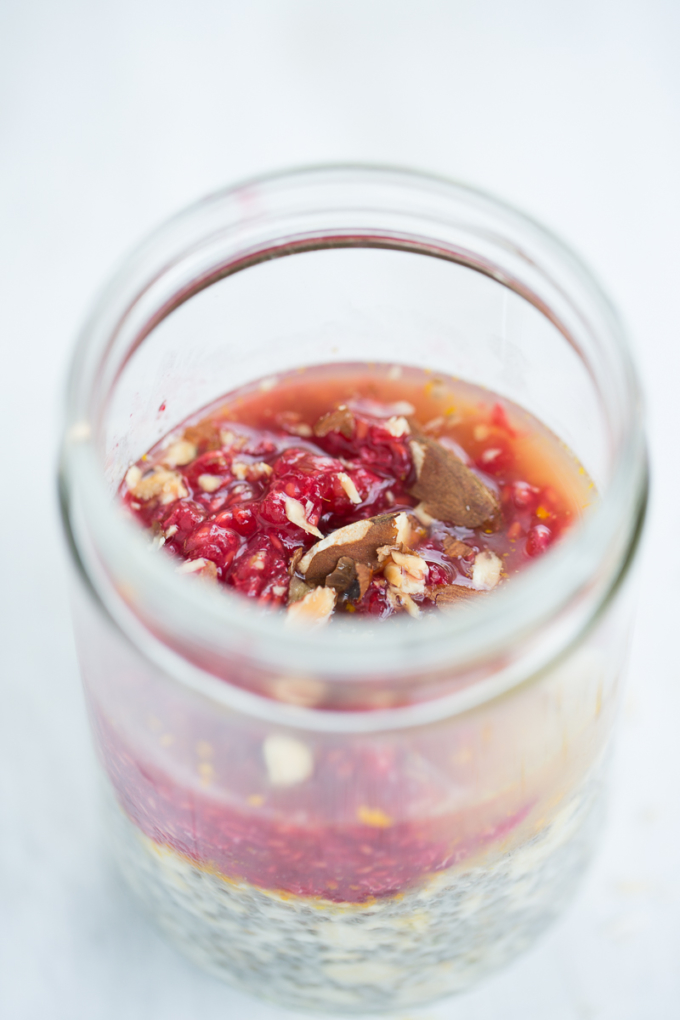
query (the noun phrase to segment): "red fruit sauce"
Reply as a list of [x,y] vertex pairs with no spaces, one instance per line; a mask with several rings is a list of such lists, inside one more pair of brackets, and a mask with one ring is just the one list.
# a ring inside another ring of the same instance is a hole
[[[137,463],[143,474],[162,462],[178,440],[190,441],[197,455],[188,463],[171,466],[181,480],[180,499],[168,494],[145,499],[128,490],[122,498],[137,520],[158,535],[168,553],[184,561],[207,560],[217,582],[270,606],[284,606],[288,601],[291,559],[297,550],[308,550],[319,538],[353,522],[396,510],[414,508],[420,501],[408,492],[416,476],[408,434],[396,435],[394,421],[412,421],[467,464],[500,501],[501,515],[492,527],[461,527],[450,521],[433,520],[422,534],[416,553],[428,563],[427,591],[413,598],[423,611],[435,607],[429,589],[443,585],[470,586],[475,553],[489,549],[502,559],[504,580],[551,546],[570,525],[588,501],[588,479],[573,457],[539,422],[523,410],[477,387],[414,369],[355,365],[308,368],[241,389],[198,413]],[[334,611],[388,616],[396,611],[380,578],[374,579],[361,599],[339,601]],[[316,422],[341,404],[349,408],[355,423],[350,436],[334,429],[323,436],[313,435]],[[307,524],[321,534],[313,535],[288,519],[285,496],[302,504]],[[463,541],[470,551],[458,557],[446,555],[444,541],[453,538]]]

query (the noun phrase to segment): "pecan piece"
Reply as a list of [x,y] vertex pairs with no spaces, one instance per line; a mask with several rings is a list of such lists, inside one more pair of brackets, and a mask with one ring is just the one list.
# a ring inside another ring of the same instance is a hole
[[434,518],[460,526],[473,528],[497,522],[500,507],[497,498],[465,464],[433,438],[424,434],[413,421],[411,427],[414,438],[409,441],[416,472],[416,481],[407,491],[420,500],[423,509]]

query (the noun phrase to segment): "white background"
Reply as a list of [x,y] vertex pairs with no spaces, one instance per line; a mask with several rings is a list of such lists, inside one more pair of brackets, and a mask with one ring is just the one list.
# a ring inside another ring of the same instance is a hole
[[680,626],[678,441],[680,393],[680,145],[680,4],[673,0],[412,0],[191,0],[0,0],[0,468],[2,480],[0,623],[0,1015],[8,1020],[200,1020],[291,1017],[230,991],[185,963],[139,918],[106,858],[98,825],[93,769],[66,602],[65,566],[56,514],[54,478],[62,386],[75,333],[96,290],[130,246],[161,220],[197,196],[247,175],[309,162],[351,160],[402,163],[474,182],[528,210],[566,238],[598,272],[630,326],[647,390],[655,495],[639,578],[640,604],[629,690],[618,743],[614,799],[603,849],[573,910],[532,953],[478,990],[422,1013],[429,1020],[670,1020],[680,1016],[680,796],[680,706],[676,646]]

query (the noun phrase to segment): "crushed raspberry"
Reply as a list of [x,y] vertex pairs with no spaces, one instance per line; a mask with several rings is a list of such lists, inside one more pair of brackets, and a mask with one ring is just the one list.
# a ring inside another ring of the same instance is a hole
[[[163,537],[165,550],[180,560],[204,559],[214,565],[217,582],[271,607],[285,606],[291,597],[291,565],[320,538],[358,521],[400,511],[412,512],[421,501],[410,493],[419,477],[411,441],[420,421],[399,415],[397,405],[363,398],[344,404],[331,396],[320,414],[314,379],[309,378],[309,402],[317,407],[313,412],[299,389],[287,408],[281,398],[275,411],[270,408],[271,393],[258,392],[232,406],[227,397],[219,411],[189,426],[143,458],[129,488],[122,497],[130,512],[146,527]],[[462,527],[451,521],[427,518],[412,549],[427,564],[425,583],[411,592],[412,604],[428,612],[436,606],[430,590],[472,581],[475,556],[488,549],[502,559],[504,579],[547,549],[572,521],[565,499],[554,485],[535,482],[517,454],[524,434],[512,425],[505,407],[497,401],[489,407],[477,406],[452,429],[440,428],[442,446],[471,469],[499,503],[499,518],[476,527]],[[378,570],[361,595],[338,595],[334,611],[386,617],[405,608]],[[464,554],[448,555],[454,538]],[[446,421],[434,414],[422,417],[431,424]],[[182,455],[173,461],[172,449],[179,449]]]

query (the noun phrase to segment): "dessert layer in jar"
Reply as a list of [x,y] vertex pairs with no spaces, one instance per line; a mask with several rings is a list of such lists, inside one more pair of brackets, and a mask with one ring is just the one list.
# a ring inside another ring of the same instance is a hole
[[[529,690],[489,713],[426,730],[367,736],[299,732],[250,720],[186,719],[182,700],[138,688],[134,713],[91,705],[101,754],[118,802],[113,814],[118,850],[125,872],[174,939],[203,965],[249,988],[273,967],[272,995],[284,1003],[345,1008],[403,1006],[462,987],[521,948],[550,919],[588,855],[599,741],[588,725],[604,726],[602,690],[587,667],[536,698]],[[261,381],[204,408],[130,467],[120,494],[127,509],[147,530],[158,555],[171,555],[189,582],[224,586],[299,625],[333,625],[334,617],[350,618],[353,626],[374,626],[392,616],[465,611],[471,600],[487,598],[549,548],[577,520],[593,496],[592,484],[569,450],[527,412],[472,385],[401,366],[323,366]],[[270,696],[322,710],[329,707],[323,685],[312,678],[283,677]]]

